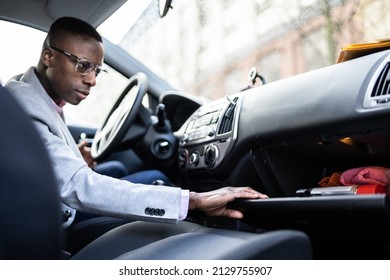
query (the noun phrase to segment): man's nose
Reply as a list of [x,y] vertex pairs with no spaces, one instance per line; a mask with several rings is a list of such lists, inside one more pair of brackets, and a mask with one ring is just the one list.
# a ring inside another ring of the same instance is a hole
[[96,74],[96,70],[92,70],[91,72],[87,74],[84,78],[84,82],[88,84],[92,87],[96,85],[96,80],[97,76]]

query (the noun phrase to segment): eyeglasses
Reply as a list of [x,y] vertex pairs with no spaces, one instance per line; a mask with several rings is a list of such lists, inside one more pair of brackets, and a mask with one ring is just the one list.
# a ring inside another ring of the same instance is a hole
[[75,60],[76,63],[75,68],[76,71],[85,76],[89,74],[92,70],[95,70],[96,74],[97,77],[101,71],[106,72],[108,72],[106,70],[102,69],[102,66],[98,65],[96,65],[87,59],[83,58],[81,58],[75,55],[58,48],[51,46],[49,46],[50,48],[59,52]]

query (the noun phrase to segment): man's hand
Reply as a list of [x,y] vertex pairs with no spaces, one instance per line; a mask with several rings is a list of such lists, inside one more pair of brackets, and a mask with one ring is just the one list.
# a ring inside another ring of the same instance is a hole
[[268,196],[258,192],[249,187],[226,187],[212,191],[201,193],[190,192],[189,210],[193,210],[196,209],[204,212],[210,216],[222,216],[226,217],[239,219],[243,217],[243,213],[237,210],[228,208],[227,204],[238,198],[255,199],[262,198],[260,199],[268,198]]
[[97,164],[96,160],[95,162],[91,155],[91,149],[92,148],[88,147],[88,143],[87,141],[83,141],[78,144],[78,147],[85,161],[88,165],[89,167],[93,169]]

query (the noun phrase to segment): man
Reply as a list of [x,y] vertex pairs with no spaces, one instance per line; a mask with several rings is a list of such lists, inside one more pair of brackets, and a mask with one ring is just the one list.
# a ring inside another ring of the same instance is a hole
[[242,218],[243,214],[239,211],[227,208],[227,204],[237,198],[265,198],[268,197],[248,187],[227,187],[211,192],[197,193],[173,187],[138,184],[101,175],[93,171],[84,160],[66,125],[61,117],[63,106],[67,103],[77,105],[89,95],[92,87],[96,85],[96,76],[100,73],[104,55],[104,51],[101,37],[94,28],[87,23],[75,18],[65,17],[59,19],[54,22],[43,44],[40,59],[37,66],[29,68],[26,73],[16,76],[7,83],[6,87],[16,98],[31,117],[49,152],[53,166],[59,182],[61,200],[71,207],[84,212],[101,215],[121,218],[175,223],[179,220],[185,219],[189,210],[197,209],[211,216],[223,216],[233,218]]

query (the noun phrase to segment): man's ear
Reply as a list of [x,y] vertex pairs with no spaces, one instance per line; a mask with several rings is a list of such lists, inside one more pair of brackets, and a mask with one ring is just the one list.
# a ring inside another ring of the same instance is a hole
[[42,51],[41,56],[41,60],[44,66],[49,67],[52,65],[53,61],[53,55],[52,51],[48,48],[44,48]]

